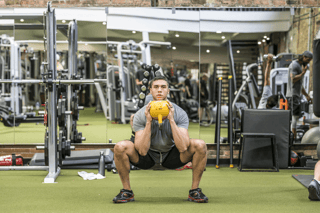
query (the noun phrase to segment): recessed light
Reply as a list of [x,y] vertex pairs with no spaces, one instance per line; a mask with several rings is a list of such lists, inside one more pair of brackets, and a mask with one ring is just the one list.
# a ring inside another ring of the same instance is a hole
[[176,35],[175,33],[175,37],[179,37],[179,36],[178,32]]
[[237,53],[240,53],[240,50],[237,50]]
[[62,20],[62,23],[66,23],[66,20]]
[[24,22],[24,19],[20,19],[20,22]]
[[223,39],[225,39],[225,36],[220,37]]
[[171,48],[174,50],[176,50],[176,47],[174,46]]
[[210,53],[210,50],[208,49],[205,51],[208,53]]
[[135,32],[137,31],[132,31],[133,34],[137,33]]
[[223,32],[220,31],[215,32],[219,34]]
[[101,23],[104,25],[106,25],[106,22]]

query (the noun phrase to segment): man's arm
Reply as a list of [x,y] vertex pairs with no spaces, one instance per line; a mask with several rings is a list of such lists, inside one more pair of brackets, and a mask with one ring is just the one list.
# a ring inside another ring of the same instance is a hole
[[184,128],[179,128],[174,120],[174,109],[171,103],[169,101],[169,109],[170,109],[169,113],[167,117],[169,120],[171,127],[173,137],[175,144],[177,148],[180,152],[185,152],[189,146],[190,144],[190,140],[188,132],[188,130]]
[[303,86],[302,89],[302,93],[306,98],[309,103],[311,101],[312,103],[312,99],[311,98],[307,93],[304,88]]
[[186,86],[186,90],[188,94],[188,96],[192,97],[191,96],[190,91],[189,92],[189,88],[190,87]]
[[270,85],[270,77],[271,65],[273,57],[273,55],[272,54],[268,54],[267,64],[266,67],[265,71],[265,75],[264,78],[265,76],[264,86],[269,85]]
[[142,85],[142,81],[139,81],[139,79],[136,79],[136,85]]
[[152,118],[150,114],[150,102],[146,107],[145,111],[146,121],[147,119],[145,127],[143,130],[140,130],[135,133],[135,141],[134,145],[136,150],[137,150],[140,155],[145,156],[147,153],[150,147],[151,141],[151,130]]
[[290,75],[291,79],[293,83],[295,83],[303,78],[303,77],[307,70],[307,66],[308,65],[302,67],[302,73],[297,75],[293,75],[291,72]]

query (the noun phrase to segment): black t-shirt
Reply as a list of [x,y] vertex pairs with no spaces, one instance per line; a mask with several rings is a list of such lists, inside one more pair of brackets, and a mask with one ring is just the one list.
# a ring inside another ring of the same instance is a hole
[[145,78],[144,73],[146,71],[142,70],[139,70],[136,74],[136,79],[140,79],[138,80],[141,81]]
[[[201,87],[200,94],[201,99],[207,100],[209,95],[208,92],[206,85],[206,81],[202,80],[200,80]],[[201,93],[203,92],[204,94]]]
[[185,81],[185,86],[188,87],[189,91],[191,96],[188,95],[188,93],[187,93],[187,97],[188,99],[192,98],[193,94],[193,87],[192,87],[190,79],[187,78]]

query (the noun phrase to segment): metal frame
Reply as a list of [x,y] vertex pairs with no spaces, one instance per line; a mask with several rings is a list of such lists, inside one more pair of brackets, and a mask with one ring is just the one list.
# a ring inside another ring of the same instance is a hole
[[251,77],[249,70],[250,70],[254,67],[259,65],[257,63],[253,63],[246,67],[246,71],[247,77],[245,81],[243,83],[240,88],[236,93],[236,95],[233,102],[232,107],[233,112],[235,112],[235,103],[236,103],[238,99],[241,94],[241,93],[246,85],[248,84],[248,85],[250,96],[252,107],[254,109],[256,109],[256,106],[254,96],[254,92],[253,85]]

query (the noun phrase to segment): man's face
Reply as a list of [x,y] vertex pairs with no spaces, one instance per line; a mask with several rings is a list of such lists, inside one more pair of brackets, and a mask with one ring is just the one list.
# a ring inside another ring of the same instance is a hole
[[153,100],[166,100],[167,98],[168,92],[169,94],[169,89],[166,81],[164,80],[158,80],[154,81],[151,88],[150,87],[150,92],[153,97]]
[[313,58],[310,58],[303,56],[303,64],[305,65],[309,64],[312,59]]

